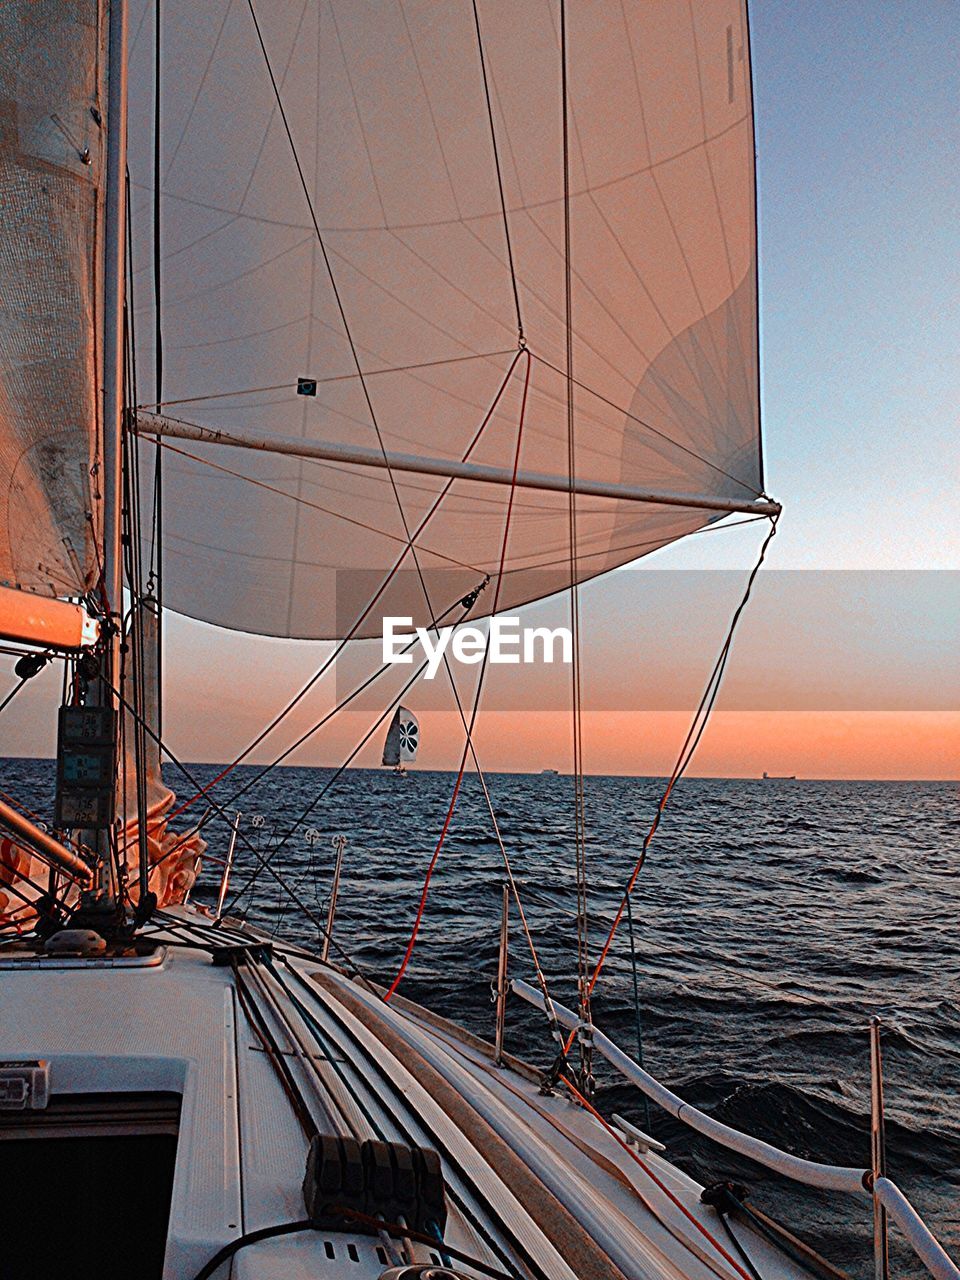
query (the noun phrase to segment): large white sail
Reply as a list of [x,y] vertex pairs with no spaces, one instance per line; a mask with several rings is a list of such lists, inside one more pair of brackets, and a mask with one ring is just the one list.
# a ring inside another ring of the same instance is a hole
[[[565,189],[559,10],[550,0],[478,3],[480,39],[470,3],[254,4],[292,146],[248,5],[164,0],[162,156],[164,394],[166,414],[221,429],[336,442],[504,467],[513,466],[527,358],[517,361],[518,313],[532,359],[520,465],[526,471],[568,477],[566,308],[569,265],[576,480],[749,501],[762,490],[759,437],[754,152],[748,38],[743,0],[584,3],[567,7],[569,170]],[[165,461],[165,599],[177,611],[234,628],[302,638],[341,635],[446,487],[443,479],[174,441]],[[417,540],[422,568],[429,570],[434,613],[498,568],[509,489],[458,478]],[[583,496],[577,503],[576,577],[581,580],[634,558],[715,520],[717,512]],[[131,137],[141,402],[148,403],[154,301],[150,291],[153,88],[152,9],[132,13]],[[504,608],[560,588],[571,578],[567,495],[523,490],[516,494],[501,602]],[[410,557],[378,611],[429,617]],[[317,380],[315,397],[296,394],[300,377]]]
[[0,583],[51,596],[84,594],[95,584],[101,509],[97,438],[96,301],[104,149],[102,134],[103,24],[99,0],[10,0],[0,6],[0,396]]

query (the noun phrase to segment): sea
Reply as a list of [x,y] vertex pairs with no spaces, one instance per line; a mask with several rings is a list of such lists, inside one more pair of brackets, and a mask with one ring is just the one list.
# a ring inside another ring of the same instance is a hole
[[[596,1026],[689,1102],[728,1124],[806,1158],[863,1168],[870,1163],[869,1021],[881,1019],[888,1169],[947,1248],[960,1255],[960,836],[957,785],[948,783],[684,778],[675,789],[636,885],[632,902],[633,946],[625,919],[592,999]],[[346,838],[332,957],[382,983],[392,981],[401,963],[454,786],[452,773],[353,769],[334,780],[332,770],[283,767],[258,780],[258,768],[240,766],[212,791],[222,809],[205,828],[211,854],[223,857],[234,813],[243,814],[230,891],[234,912],[299,945],[318,948],[332,879],[335,836]],[[505,869],[479,780],[467,774],[429,888],[420,931],[400,991],[490,1039],[495,1026],[490,982],[495,978]],[[572,1008],[576,1002],[577,941],[573,780],[561,775],[489,774],[488,789],[551,996]],[[597,1056],[596,1103],[605,1114],[619,1113],[666,1144],[668,1157],[705,1184],[730,1178],[747,1186],[752,1201],[853,1276],[873,1274],[870,1200],[801,1188],[721,1149],[655,1108]],[[595,960],[662,793],[663,778],[590,776],[585,779],[588,945]],[[545,1069],[555,1057],[543,1015],[514,997],[506,1010],[506,1048]],[[50,803],[54,772],[46,761],[7,760],[0,766],[0,787],[20,800]],[[509,973],[532,981],[534,964],[515,909],[510,914]],[[199,764],[166,775],[181,797],[218,775],[219,765]],[[924,1275],[893,1229],[891,1274]],[[208,861],[193,896],[214,902],[222,868]]]

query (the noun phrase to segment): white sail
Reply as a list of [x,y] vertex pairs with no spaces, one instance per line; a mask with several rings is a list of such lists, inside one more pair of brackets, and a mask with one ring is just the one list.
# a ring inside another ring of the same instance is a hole
[[0,583],[51,596],[86,593],[97,576],[96,546],[101,524],[101,502],[97,460],[96,296],[104,150],[100,121],[103,117],[104,32],[99,0],[10,0],[0,6],[0,388]]
[[[436,457],[513,467],[527,356],[516,362],[519,311],[532,360],[520,464],[524,471],[568,478],[565,209],[558,6],[546,0],[478,4],[483,56],[470,4],[254,5],[292,140],[291,146],[248,5],[165,0],[163,7],[163,314],[165,413],[202,425]],[[754,157],[748,40],[743,0],[689,6],[685,0],[568,5],[570,287],[576,480],[745,500],[760,494]],[[238,629],[303,638],[342,635],[445,489],[445,479],[174,441],[166,457],[166,603],[193,616]],[[498,568],[509,489],[457,479],[416,541],[438,612]],[[586,579],[699,528],[717,513],[585,496],[578,501],[575,575]],[[566,494],[525,490],[516,494],[501,602],[507,608],[569,583],[571,551]],[[152,9],[132,13],[131,130],[138,334],[149,367],[154,301],[150,294],[153,86]],[[431,616],[409,555],[380,611],[424,619]],[[300,377],[317,380],[316,395],[297,395]],[[470,447],[506,378],[507,384],[476,444]],[[152,394],[142,372],[140,400],[147,406]]]

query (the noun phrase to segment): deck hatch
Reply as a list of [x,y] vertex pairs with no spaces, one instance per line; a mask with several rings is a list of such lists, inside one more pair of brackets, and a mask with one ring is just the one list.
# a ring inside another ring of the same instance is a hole
[[19,1280],[46,1280],[55,1275],[97,1276],[97,1280],[130,1280],[132,1259],[136,1259],[136,1280],[161,1280],[165,1252],[178,1137],[180,1096],[172,1093],[54,1094],[45,1110],[0,1112],[0,1184],[18,1189],[16,1195],[0,1198],[0,1238],[4,1243],[4,1267]]

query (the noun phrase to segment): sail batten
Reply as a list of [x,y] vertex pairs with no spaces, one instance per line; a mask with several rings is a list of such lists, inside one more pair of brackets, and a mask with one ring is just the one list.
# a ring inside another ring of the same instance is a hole
[[[334,441],[356,457],[447,459],[497,473],[512,470],[526,362],[531,360],[520,474],[555,478],[558,493],[517,486],[501,602],[512,608],[560,582],[556,564],[569,549],[564,221],[560,48],[555,2],[519,0],[507,22],[493,0],[478,0],[482,51],[471,7],[427,3],[257,7],[269,70],[248,10],[216,2],[200,17],[185,0],[166,0],[163,8],[165,135],[160,198],[164,230],[164,397],[200,429],[264,437],[264,452],[232,452],[233,477],[180,454],[165,459],[165,599],[172,608],[221,625],[274,635],[333,637],[351,624],[337,600],[344,577],[386,576],[409,532],[426,522],[422,542],[484,573],[497,573],[509,490],[444,470],[317,466],[316,452]],[[576,489],[588,480],[594,493],[578,496],[577,578],[586,578],[703,527],[719,510],[761,509],[752,94],[743,0],[693,7],[677,0],[648,4],[598,0],[568,12],[570,159],[569,200]],[[137,190],[152,191],[152,64],[142,43],[131,67],[131,171]],[[135,280],[149,277],[150,235],[134,210]],[[699,497],[693,509],[642,508],[641,493]],[[418,590],[397,609],[424,624],[435,611]],[[152,300],[141,291],[137,334],[150,355]],[[290,132],[281,126],[271,70]],[[149,0],[133,16],[152,24]],[[518,355],[518,306],[526,349]]]

